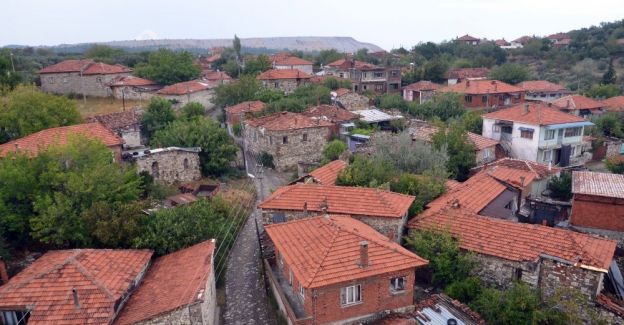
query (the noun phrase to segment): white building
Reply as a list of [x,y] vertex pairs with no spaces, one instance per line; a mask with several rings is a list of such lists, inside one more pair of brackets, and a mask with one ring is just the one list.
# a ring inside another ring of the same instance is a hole
[[512,158],[523,159],[545,164],[557,165],[563,167],[573,165],[582,165],[584,161],[582,154],[582,140],[585,126],[594,125],[578,116],[562,112],[546,103],[537,102],[533,103],[524,103],[505,109],[483,115],[483,128],[482,135],[491,139],[498,140],[503,148]]

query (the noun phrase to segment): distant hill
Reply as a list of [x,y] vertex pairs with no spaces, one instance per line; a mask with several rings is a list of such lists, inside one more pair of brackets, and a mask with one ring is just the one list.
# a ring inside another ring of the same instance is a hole
[[[263,37],[261,38],[241,38],[241,43],[244,48],[254,50],[261,50],[274,51],[279,50],[298,50],[306,52],[316,52],[329,49],[335,49],[340,52],[355,52],[359,49],[365,48],[372,52],[383,51],[381,47],[371,43],[360,42],[351,37]],[[168,48],[174,50],[191,50],[193,51],[218,47],[230,47],[232,44],[232,39],[158,39],[154,40],[133,40],[102,42],[97,43],[125,49],[131,51],[153,50],[159,48]],[[94,43],[81,43],[77,44],[65,44],[44,47],[59,52],[82,52]]]

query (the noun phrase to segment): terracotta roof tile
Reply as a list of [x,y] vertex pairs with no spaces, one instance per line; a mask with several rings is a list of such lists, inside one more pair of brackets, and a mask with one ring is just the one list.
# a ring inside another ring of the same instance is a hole
[[[129,291],[140,274],[148,265],[152,252],[146,250],[78,249],[72,250],[49,251],[24,270],[9,280],[9,282],[0,288],[0,308],[23,309],[32,308],[28,324],[110,324],[114,316],[116,303]],[[76,289],[81,308],[75,308],[71,289]]]
[[615,251],[616,242],[567,230],[539,225],[528,224],[481,216],[459,208],[444,207],[429,209],[409,221],[408,227],[418,229],[430,229],[448,231],[459,240],[461,249],[514,261],[524,261],[535,262],[543,255],[559,258],[581,267],[597,268],[602,272],[607,272]]
[[621,112],[624,111],[624,96],[615,96],[617,97],[613,97],[603,100],[602,101],[602,105],[607,108],[608,112],[609,111]]
[[[477,151],[479,151],[491,147],[495,146],[500,142],[471,132],[467,132],[467,135],[470,141],[474,144]],[[430,142],[433,135],[438,132],[438,128],[434,126],[425,126],[416,129],[412,136],[414,139],[418,139],[423,141]]]
[[583,171],[574,171],[572,179],[572,193],[618,198],[624,198],[624,175],[617,174]]
[[330,105],[320,105],[311,107],[305,110],[302,114],[309,117],[314,118],[325,120],[334,123],[341,123],[354,120],[359,118],[359,115],[353,113],[345,109],[336,106]]
[[284,57],[274,58],[273,63],[277,66],[282,66],[303,65],[313,65],[313,62],[293,56],[286,56],[288,57]]
[[213,82],[207,81],[193,80],[191,81],[182,82],[167,86],[161,89],[156,93],[166,95],[183,95],[213,88],[217,85]]
[[39,70],[39,74],[54,73],[81,72],[85,75],[94,74],[105,74],[128,73],[133,70],[129,68],[121,65],[111,65],[87,59],[83,59],[81,60],[66,60]]
[[449,71],[448,76],[449,79],[456,79],[479,78],[487,78],[489,74],[489,69],[484,67],[477,68],[463,68],[453,69]]
[[404,87],[404,89],[415,91],[431,90],[435,90],[441,87],[441,85],[439,85],[430,81],[423,80],[411,84]]
[[53,145],[62,145],[66,144],[69,137],[74,136],[83,136],[87,138],[99,140],[109,147],[123,145],[123,140],[110,130],[100,123],[87,123],[83,124],[46,129],[7,143],[0,145],[0,157],[4,157],[11,153],[15,153],[16,149],[20,152],[24,152],[35,157],[40,150],[44,150]]
[[111,87],[130,86],[156,86],[157,84],[156,82],[138,77],[134,76],[124,76],[116,78],[113,82],[109,83]]
[[226,112],[230,114],[237,114],[255,112],[261,112],[266,106],[263,102],[259,101],[247,101],[225,108]]
[[248,126],[255,127],[262,127],[268,130],[277,131],[311,128],[322,127],[329,127],[333,125],[331,122],[312,118],[299,113],[285,112],[279,112],[274,114],[254,119],[250,119],[245,122]]
[[132,324],[150,319],[154,317],[194,303],[203,301],[205,297],[206,285],[208,278],[213,271],[213,255],[215,247],[215,239],[206,241],[161,257],[157,258],[149,269],[138,289],[133,293],[115,322],[115,324]]
[[530,81],[525,81],[517,84],[517,86],[528,92],[548,92],[565,91],[567,90],[564,86],[544,80],[534,80]]
[[[536,125],[550,125],[581,122],[587,121],[581,117],[566,113],[541,102],[535,102],[529,103],[527,102],[503,109],[490,113],[484,114],[482,118],[487,119],[504,120]],[[528,105],[528,113],[525,113],[525,105]]]
[[232,78],[226,73],[222,71],[204,71],[202,74],[202,79],[210,81],[211,81],[232,80]]
[[341,160],[335,160],[331,162],[310,172],[308,176],[312,176],[318,184],[325,185],[335,185],[338,176],[348,165],[347,163]]
[[140,123],[140,115],[133,110],[128,110],[128,111],[97,115],[87,118],[85,122],[92,123],[99,122],[111,130],[115,130],[126,127],[136,125]]
[[310,79],[312,76],[300,70],[296,69],[271,69],[273,70],[268,70],[260,74],[257,78],[261,80],[268,80],[289,79]]
[[416,197],[372,188],[332,186],[313,184],[296,184],[279,188],[257,207],[262,209],[302,211],[307,204],[307,211],[322,212],[321,206],[326,204],[328,213],[337,214],[375,216],[397,218],[403,217]]
[[604,106],[601,102],[581,95],[568,95],[552,101],[552,105],[558,107],[562,109],[571,110],[579,109],[598,110]]
[[466,80],[453,85],[438,89],[442,92],[451,92],[478,95],[490,94],[509,93],[522,93],[525,91],[520,88],[497,80]]
[[[388,239],[364,223],[346,216],[321,216],[265,226],[265,230],[284,260],[291,268],[293,273],[305,288],[316,288],[369,277],[390,272],[415,268],[427,265],[429,262]],[[360,244],[363,240],[368,242],[368,249],[369,263],[368,267],[362,267],[358,264],[360,256]]]

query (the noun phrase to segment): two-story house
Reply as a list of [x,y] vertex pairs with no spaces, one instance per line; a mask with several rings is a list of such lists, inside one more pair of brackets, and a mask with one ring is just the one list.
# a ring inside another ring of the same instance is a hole
[[388,92],[399,92],[401,89],[401,75],[400,68],[391,66],[384,67],[352,59],[341,59],[324,66],[324,71],[326,75],[330,75],[351,80],[353,89],[352,90],[358,93],[369,91],[381,94]]
[[504,150],[513,158],[529,160],[545,164],[557,165],[564,167],[583,163],[582,155],[582,140],[585,127],[593,124],[578,116],[562,112],[548,104],[539,102],[521,104],[505,109],[483,115],[483,136],[499,141]]
[[264,263],[270,286],[278,303],[280,311],[288,320],[289,324],[307,325],[318,324],[356,324],[376,319],[388,312],[402,312],[413,311],[415,275],[418,269],[427,265],[429,262],[386,238],[362,222],[347,216],[324,215],[316,217],[266,226],[266,233],[270,239],[275,252],[274,256],[268,256]]
[[465,108],[495,108],[508,106],[524,102],[525,91],[520,88],[497,80],[467,80],[436,90],[440,92],[450,92],[462,94],[463,104]]

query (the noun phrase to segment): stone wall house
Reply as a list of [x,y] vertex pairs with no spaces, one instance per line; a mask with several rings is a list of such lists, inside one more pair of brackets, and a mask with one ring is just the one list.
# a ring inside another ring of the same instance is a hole
[[192,246],[155,259],[137,290],[134,292],[113,324],[120,325],[139,324],[143,325],[188,324],[211,325],[218,323],[216,286],[214,264],[215,240],[211,239]]
[[573,195],[572,206],[572,212],[570,218],[570,225],[574,227],[585,228],[596,230],[604,230],[621,233],[624,233],[624,175],[584,171],[574,171],[572,175],[572,191]]
[[448,92],[460,94],[464,107],[469,109],[484,108],[497,108],[510,106],[524,102],[525,91],[518,87],[496,80],[468,80],[441,88],[435,91],[443,93]]
[[442,87],[434,82],[422,80],[412,84],[408,85],[403,88],[403,99],[407,101],[414,101],[420,104],[432,100],[435,94],[435,90]]
[[129,76],[132,70],[130,68],[120,65],[111,65],[87,59],[81,60],[66,60],[39,70],[41,85],[41,89],[45,92],[49,92],[59,94],[77,94],[98,97],[108,97],[112,95],[110,83],[120,77]]
[[124,142],[124,148],[134,148],[142,146],[141,140],[141,136],[140,113],[133,109],[126,111],[92,116],[86,119],[87,122],[99,122],[122,138]]
[[122,76],[114,79],[109,85],[113,97],[119,99],[135,100],[144,101],[148,100],[155,95],[156,91],[163,87],[153,81],[133,76]]
[[358,115],[347,110],[336,106],[330,105],[320,105],[316,106],[310,107],[301,114],[310,117],[314,119],[318,119],[329,122],[333,124],[332,129],[332,135],[339,135],[340,130],[342,124],[347,123],[351,123],[359,119],[359,115]]
[[0,145],[0,159],[17,152],[26,154],[34,157],[41,151],[45,151],[51,146],[67,144],[70,139],[82,137],[101,142],[111,150],[112,154],[112,158],[116,161],[121,161],[123,139],[117,135],[112,131],[100,123],[87,123],[82,124],[46,129],[29,135]]
[[448,77],[447,84],[452,85],[469,80],[483,80],[488,79],[489,69],[484,67],[477,68],[463,68],[453,69],[448,72]]
[[418,269],[427,265],[428,261],[418,256],[397,244],[389,241],[370,227],[361,222],[349,217],[328,215],[266,226],[265,230],[274,248],[275,256],[267,256],[265,263],[270,287],[274,294],[280,311],[287,319],[290,324],[308,325],[315,324],[357,324],[381,317],[389,312],[400,312],[413,311],[413,297],[415,274]]
[[562,111],[571,114],[585,118],[589,118],[593,116],[602,114],[605,110],[604,104],[601,102],[592,98],[580,95],[568,95],[552,101],[552,105],[558,108]]
[[312,184],[295,184],[279,188],[270,196],[257,206],[262,210],[262,219],[264,224],[269,224],[301,219],[312,216],[321,215],[326,213],[348,215],[365,223],[393,241],[400,242],[408,215],[409,208],[415,197],[372,188],[348,187]]
[[266,106],[263,102],[259,101],[246,101],[235,105],[225,108],[226,120],[227,127],[229,132],[231,133],[234,126],[241,123],[246,117],[252,118],[252,114],[261,112]]
[[369,98],[363,95],[357,93],[345,88],[340,88],[334,91],[336,95],[335,99],[337,104],[342,107],[350,111],[361,110],[367,109],[371,106]]
[[208,110],[214,108],[213,98],[214,96],[214,89],[217,85],[217,83],[198,80],[192,80],[167,86],[161,89],[156,92],[157,96],[170,100],[174,103],[173,108],[178,109],[190,102],[196,102],[201,104]]
[[323,67],[325,75],[334,76],[350,80],[352,84],[352,91],[359,93],[370,91],[379,94],[398,92],[401,90],[401,77],[400,68],[393,66],[379,66],[365,62],[349,58],[347,59],[341,59],[328,64]]
[[265,88],[280,90],[287,94],[292,93],[298,87],[309,83],[312,76],[309,74],[297,69],[271,69],[262,73],[257,77]]
[[311,75],[313,72],[313,62],[307,61],[309,60],[302,59],[298,57],[290,56],[283,57],[277,56],[272,59],[273,69],[283,70],[288,69],[295,69]]
[[572,92],[563,86],[544,80],[533,80],[529,81],[525,81],[516,85],[526,91],[525,100],[544,101],[549,102],[565,96],[571,94]]
[[278,171],[282,171],[296,167],[299,162],[319,162],[322,158],[322,150],[330,137],[332,123],[324,120],[314,119],[298,113],[281,112],[259,118],[245,120],[243,132],[245,151],[258,158],[264,153],[270,154],[273,158],[273,164]]
[[605,239],[558,228],[520,223],[478,215],[460,207],[445,206],[443,207],[431,207],[411,220],[408,225],[410,232],[428,230],[447,231],[459,241],[460,248],[475,255],[480,264],[474,273],[487,283],[504,288],[508,287],[516,280],[524,282],[541,291],[544,297],[550,296],[560,287],[577,289],[592,301],[603,289],[603,280],[609,269],[615,252],[616,242]]
[[166,183],[187,182],[197,180],[201,178],[201,167],[199,155],[201,148],[190,148],[169,147],[165,148],[152,149],[141,151],[137,151],[130,153],[124,153],[124,158],[130,159],[136,163],[138,172],[146,171],[156,180]]

